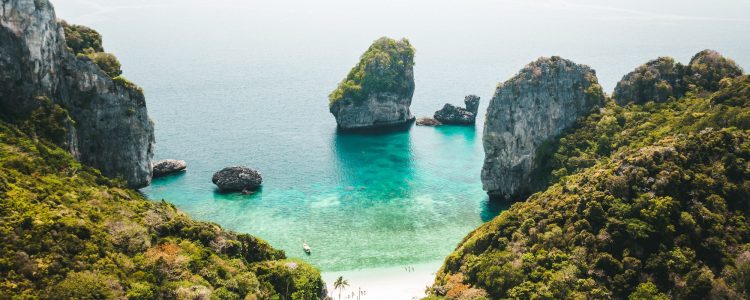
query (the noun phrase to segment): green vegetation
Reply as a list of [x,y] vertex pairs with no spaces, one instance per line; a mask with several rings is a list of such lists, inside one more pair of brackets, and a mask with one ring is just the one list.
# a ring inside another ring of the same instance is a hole
[[638,67],[632,72],[624,76],[615,88],[613,97],[618,103],[623,105],[632,102],[642,104],[651,101],[662,102],[672,99],[682,97],[687,91],[700,89],[706,91],[715,91],[720,88],[719,84],[721,79],[736,77],[742,75],[743,71],[734,61],[712,50],[704,50],[694,55],[687,67],[670,57],[661,57]]
[[414,89],[414,84],[412,70],[414,63],[415,50],[407,39],[395,40],[386,37],[382,37],[374,42],[361,57],[359,63],[351,69],[347,76],[329,96],[329,106],[343,99],[348,99],[358,104],[367,99],[368,95],[373,92],[387,92],[401,94],[408,93]]
[[603,110],[580,121],[576,128],[548,147],[549,188],[513,205],[499,216],[471,233],[445,261],[430,292],[431,298],[466,299],[502,298],[523,299],[742,299],[750,296],[750,77],[743,76],[733,79],[722,79],[719,92],[709,93],[695,85],[679,100],[621,107],[610,101]]
[[113,54],[102,52],[92,53],[86,56],[99,67],[106,74],[112,78],[115,78],[122,74],[120,62],[118,60]]
[[104,52],[102,44],[102,37],[98,32],[91,28],[81,25],[69,24],[65,21],[61,21],[60,24],[63,28],[67,46],[70,52],[74,54],[87,54],[91,53]]
[[62,21],[61,23],[65,35],[66,43],[69,52],[73,53],[78,59],[87,58],[95,64],[106,74],[112,78],[114,78],[122,74],[120,61],[112,54],[104,52],[102,45],[102,36],[95,30],[85,26],[72,24]]
[[143,95],[143,90],[137,85],[121,75],[116,77],[112,78],[113,82],[119,85]]
[[0,121],[0,233],[0,298],[35,299],[152,299],[156,298],[201,299],[210,297],[214,299],[314,299],[320,296],[324,285],[317,270],[301,261],[286,260],[283,252],[272,248],[265,242],[249,235],[225,231],[215,224],[195,221],[165,202],[151,202],[135,191],[125,188],[123,183],[106,178],[96,170],[84,166],[74,160],[70,155],[47,140],[46,136],[58,136],[58,131],[64,130],[57,121],[68,116],[64,110],[42,99],[45,104],[35,112],[36,118],[18,127]]

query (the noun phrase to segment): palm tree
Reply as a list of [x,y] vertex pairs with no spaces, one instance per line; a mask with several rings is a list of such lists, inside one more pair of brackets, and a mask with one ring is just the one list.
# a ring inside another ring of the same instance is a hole
[[339,291],[339,300],[341,299],[341,292],[344,288],[349,286],[349,284],[347,280],[343,279],[342,275],[335,280],[335,281],[333,285],[334,287],[334,289],[338,289]]

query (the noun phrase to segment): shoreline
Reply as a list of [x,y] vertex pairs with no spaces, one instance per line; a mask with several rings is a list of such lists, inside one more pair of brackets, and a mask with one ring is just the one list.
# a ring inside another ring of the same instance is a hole
[[[442,261],[431,261],[433,262],[399,266],[328,272],[320,272],[326,284],[329,298],[339,300],[339,290],[333,289],[333,282],[341,275],[350,285],[341,291],[341,299],[391,299],[395,300],[404,299],[420,299],[426,296],[424,290],[434,282],[435,274],[442,264]],[[363,291],[359,298],[355,297],[359,291]]]

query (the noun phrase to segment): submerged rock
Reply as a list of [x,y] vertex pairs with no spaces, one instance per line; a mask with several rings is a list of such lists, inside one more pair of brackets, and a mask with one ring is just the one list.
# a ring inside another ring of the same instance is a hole
[[329,109],[336,119],[339,129],[356,129],[395,126],[406,124],[415,120],[410,111],[410,107],[415,86],[413,73],[414,57],[414,49],[406,38],[399,41],[384,37],[375,41],[362,56],[358,64],[351,70],[347,76],[329,96]]
[[5,0],[0,7],[0,116],[11,121],[26,120],[45,103],[38,99],[47,99],[67,113],[72,121],[57,125],[63,128],[54,132],[59,136],[49,137],[83,163],[98,169],[106,176],[123,178],[131,187],[138,188],[148,185],[151,180],[151,160],[154,140],[153,125],[148,116],[144,95],[139,88],[121,77],[113,79],[91,60],[84,57],[78,58],[67,49],[63,28],[57,19],[52,5],[46,0]]
[[154,161],[152,170],[153,174],[153,177],[159,177],[168,175],[180,172],[185,170],[187,166],[184,160],[167,159],[165,160]]
[[480,97],[473,95],[467,95],[464,100],[466,108],[458,107],[448,103],[446,103],[442,109],[434,113],[434,118],[444,124],[452,124],[467,125],[475,123],[476,116],[478,109],[479,101]]
[[427,117],[421,117],[416,120],[416,125],[421,126],[438,126],[443,124],[439,121],[433,118]]
[[553,56],[549,58],[541,58],[524,67],[516,76],[499,85],[489,105],[484,129],[483,144],[485,152],[485,160],[481,175],[483,187],[493,199],[507,199],[524,196],[536,188],[534,179],[531,175],[536,166],[537,150],[547,141],[559,135],[579,118],[587,114],[604,104],[604,95],[593,70],[587,66],[576,64],[572,61]]
[[242,166],[234,166],[225,168],[215,173],[212,178],[212,182],[222,191],[226,192],[239,191],[246,193],[258,189],[262,183],[262,176],[258,171]]

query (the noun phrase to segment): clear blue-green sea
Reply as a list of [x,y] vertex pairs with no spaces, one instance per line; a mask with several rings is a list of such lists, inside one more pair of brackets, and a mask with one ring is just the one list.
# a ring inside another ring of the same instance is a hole
[[[325,272],[412,265],[443,260],[464,236],[508,207],[490,202],[481,187],[479,175],[484,156],[481,144],[483,114],[498,82],[508,79],[527,63],[541,56],[559,55],[593,67],[606,91],[610,93],[621,76],[650,59],[667,55],[685,63],[698,51],[711,47],[736,60],[741,66],[750,67],[750,2],[742,0],[691,1],[497,0],[224,0],[208,1],[186,0],[53,0],[60,18],[94,27],[103,34],[105,50],[115,53],[123,65],[124,75],[144,88],[150,114],[156,125],[155,159],[186,159],[189,168],[184,174],[154,180],[151,186],[141,191],[151,199],[169,201],[193,217],[261,237],[290,256],[305,259]],[[381,36],[408,37],[416,48],[416,88],[411,109],[416,116],[430,116],[446,102],[460,104],[467,93],[482,97],[477,127],[412,127],[405,131],[373,134],[343,134],[336,131],[336,123],[328,111],[327,97],[373,40]],[[218,194],[210,179],[215,170],[234,165],[247,165],[263,173],[263,189],[252,195]],[[300,248],[305,241],[314,249],[309,257]]]

